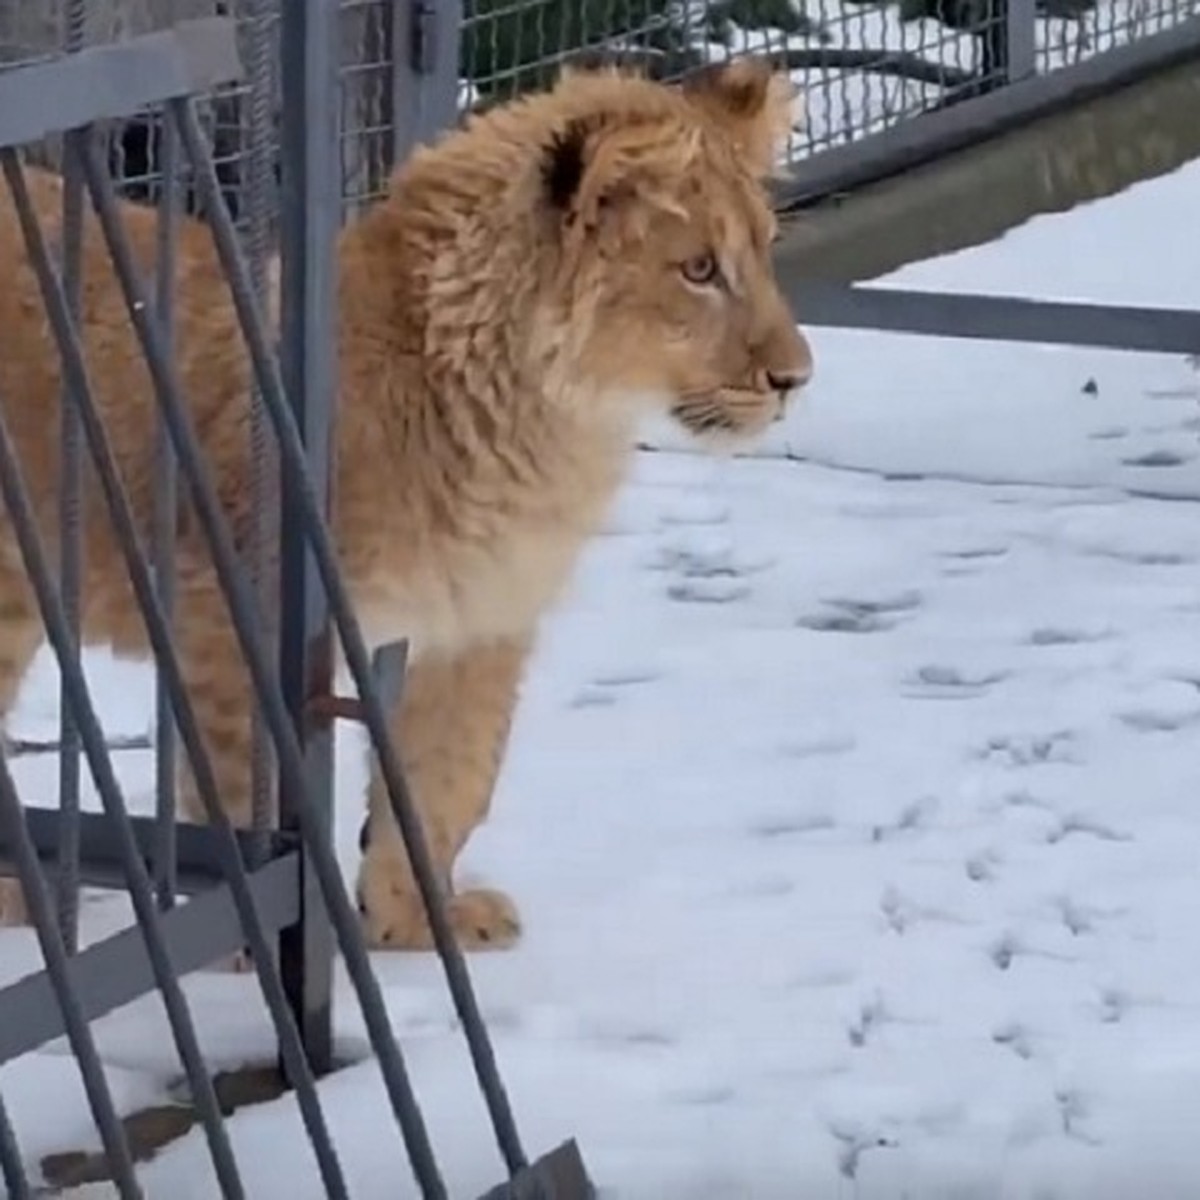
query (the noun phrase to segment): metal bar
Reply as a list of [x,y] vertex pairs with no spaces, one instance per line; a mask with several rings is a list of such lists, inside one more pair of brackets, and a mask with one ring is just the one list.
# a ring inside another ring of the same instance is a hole
[[0,1093],[0,1178],[5,1184],[7,1200],[32,1200],[32,1194],[28,1177],[25,1171],[21,1151],[1,1091]]
[[[59,553],[59,583],[65,614],[78,659],[80,642],[80,598],[84,553],[82,519],[83,449],[77,417],[64,380],[60,392]],[[59,923],[68,953],[74,953],[78,943],[79,894],[79,833],[81,766],[79,739],[70,705],[66,703],[60,679],[59,697],[60,723],[59,776],[60,843],[54,879]],[[77,323],[80,309],[83,223],[82,184],[79,167],[78,144],[90,131],[87,127],[64,135],[61,262],[64,297],[71,320]],[[82,45],[82,6],[79,0],[71,0],[65,11],[67,51],[76,53]]]
[[1160,309],[1035,300],[1010,297],[859,286],[802,279],[800,266],[783,262],[779,268],[780,283],[799,320],[808,325],[878,330],[948,337],[1060,345],[1073,345],[1156,353],[1190,354],[1200,351],[1200,310]]
[[[69,319],[20,171],[10,152],[5,152],[5,164],[29,253],[57,339],[65,373],[69,375],[92,457],[154,653],[174,704],[174,714],[206,814],[218,837],[217,844],[256,973],[279,1038],[280,1052],[297,1095],[298,1104],[328,1196],[340,1200],[346,1190],[297,1029],[259,917],[229,820],[221,807],[216,780],[198,728],[168,626],[164,618],[123,486],[88,385],[81,345]],[[170,1016],[174,1017],[171,998],[160,979],[153,896],[141,892],[146,875],[129,856],[130,822],[114,826],[147,950]],[[227,1179],[214,1142],[225,1133],[218,1114],[215,1129],[211,1117],[211,1082],[205,1074],[198,1078],[182,1048],[181,1055],[196,1094],[196,1103],[223,1187]],[[136,279],[136,268],[119,226],[112,228],[112,209],[104,231],[111,255],[120,255],[127,279]],[[108,186],[107,200],[116,203],[93,142],[82,164],[95,203],[97,180]],[[130,311],[135,321],[146,321],[147,302],[139,295],[138,306]],[[94,765],[93,773],[106,805],[109,799]],[[90,757],[95,743],[84,741]],[[181,1033],[173,1019],[172,1032]]]
[[[338,6],[323,0],[291,0],[280,13],[281,125],[280,244],[281,248],[280,361],[292,410],[303,437],[307,475],[326,513],[332,501],[330,467],[336,386],[335,247],[340,214],[340,172],[338,168]],[[327,602],[306,546],[303,518],[290,500],[295,485],[285,472],[282,481],[278,596],[280,685],[301,747],[313,816],[331,846],[333,834],[333,719],[308,718],[307,699],[332,691],[334,654]],[[281,934],[279,949],[282,974],[314,1070],[323,1074],[332,1068],[333,931],[310,863],[302,878],[302,921]],[[278,792],[280,827],[297,830],[301,819],[295,796],[283,785]],[[257,402],[262,413],[262,388],[256,388]]]
[[[223,881],[222,855],[223,835],[216,829],[204,825],[182,824],[178,830],[179,888],[185,894],[195,894]],[[80,844],[83,881],[90,886],[119,888],[123,886],[119,844],[108,817],[97,813],[82,813],[80,820]],[[52,863],[57,852],[59,815],[56,809],[26,804],[26,822],[39,859],[46,863]],[[139,854],[148,865],[156,861],[159,831],[156,818],[130,817],[130,828]],[[267,857],[275,857],[295,850],[299,847],[294,835],[272,832]],[[243,857],[249,846],[250,834],[233,830],[236,852]],[[6,847],[0,839],[0,869],[9,861]]]
[[[278,198],[274,180],[271,135],[274,117],[271,24],[275,0],[243,0],[242,17],[246,47],[246,69],[250,84],[249,95],[241,110],[245,152],[244,193],[244,237],[257,299],[265,312],[271,208]],[[251,489],[252,526],[249,552],[250,568],[268,638],[275,642],[279,593],[276,552],[279,542],[278,519],[279,489],[272,444],[258,393],[255,388],[251,403],[249,437],[252,468]],[[271,747],[260,709],[256,705],[251,718],[251,826],[263,848],[275,816]]]
[[[241,113],[246,116],[245,242],[259,304],[266,312],[271,206],[279,200],[272,170],[271,132],[275,98],[272,89],[270,20],[275,0],[245,0],[243,18],[247,37],[246,70],[250,80],[250,96]],[[277,552],[280,541],[278,518],[279,489],[274,450],[263,410],[263,399],[255,388],[250,410],[251,506],[253,513],[250,553],[251,570],[266,634],[276,642],[279,593]],[[271,742],[258,706],[251,715],[250,759],[251,828],[257,831],[259,844],[263,846],[276,813]],[[306,1035],[305,1042],[312,1063],[312,1047]]]
[[463,0],[407,0],[406,3],[390,5],[392,45],[390,54],[392,87],[389,110],[393,120],[392,166],[402,163],[415,145],[428,142],[455,122],[458,109],[459,49],[463,17]]
[[[176,733],[170,695],[160,666],[156,663],[155,702],[155,811],[156,827],[153,874],[157,904],[163,912],[173,906],[178,885],[176,780],[178,764]],[[158,127],[162,181],[157,212],[155,277],[155,310],[168,355],[174,353],[174,300],[180,201],[178,136],[173,124],[159,114]],[[152,523],[152,546],[154,581],[164,620],[170,630],[175,610],[175,557],[178,496],[176,463],[160,416],[156,419],[154,449],[154,507]]]
[[[84,1020],[91,1022],[155,990],[155,978],[139,927],[133,926],[84,948],[72,960],[72,981]],[[245,941],[240,915],[229,884],[220,884],[175,907],[160,917],[164,936],[168,939],[177,973],[183,975],[200,969],[237,950]],[[39,971],[0,989],[0,1063],[8,1062],[42,1046],[63,1034],[63,1020],[55,1000],[54,984],[45,971]],[[248,889],[265,930],[272,932],[296,921],[299,915],[298,852],[291,852],[248,874]]]
[[1162,31],[1113,48],[1075,64],[1018,81],[984,95],[901,122],[881,132],[789,164],[788,177],[774,188],[780,209],[797,209],[834,194],[886,178],[1064,109],[1071,108],[1172,67],[1200,58],[1200,19],[1191,18]]
[[236,38],[236,20],[226,17],[214,17],[182,22],[169,30],[84,49],[78,53],[0,72],[0,146],[14,146],[36,141],[50,134],[96,122],[132,116],[141,109],[170,99],[201,93],[241,77]]
[[[278,439],[288,502],[302,512],[309,539],[349,669],[359,695],[366,724],[395,817],[402,834],[437,949],[499,1145],[511,1173],[527,1164],[511,1109],[462,953],[449,924],[440,882],[388,728],[388,719],[373,678],[370,656],[340,571],[330,532],[323,516],[323,505],[306,473],[304,444],[284,392],[278,365],[258,323],[249,279],[233,227],[220,203],[219,184],[204,151],[204,137],[193,110],[186,102],[174,102],[171,109],[179,118],[182,137],[197,168],[197,187],[212,218],[213,239],[227,276],[260,389]],[[378,988],[373,976],[369,976],[371,989]],[[355,936],[355,956],[361,941]],[[344,937],[341,944],[350,962]]]
[[1005,41],[1007,49],[1006,82],[1010,84],[1034,76],[1036,72],[1036,52],[1037,0],[1005,0],[1003,13],[1006,26]]
[[[58,929],[50,897],[23,820],[21,803],[5,755],[0,747],[0,831],[14,852],[25,899],[43,956],[53,1009],[57,1009],[81,1078],[114,1181],[122,1200],[144,1200],[134,1172],[129,1146],[104,1074],[92,1033],[73,984],[72,964]],[[0,483],[11,512],[11,500],[25,490],[6,424],[0,416]]]
[[[115,825],[130,896],[155,973],[181,1062],[189,1079],[223,1195],[241,1200],[244,1192],[183,989],[173,969],[160,924],[149,876],[130,831],[124,796],[113,769],[59,595],[50,574],[19,464],[0,416],[4,456],[4,497],[26,571],[34,591],[48,639],[57,659],[66,700],[71,705],[94,782],[105,811]],[[51,325],[61,356],[66,357],[73,329],[34,212],[16,150],[0,149],[4,172],[23,233],[27,253],[38,276]],[[86,141],[81,148],[85,174],[89,177],[97,156],[94,142]],[[68,394],[77,401],[79,380],[72,379]]]
[[[389,1101],[404,1133],[406,1147],[425,1197],[441,1200],[446,1194],[376,977],[373,973],[353,906],[347,895],[329,835],[309,797],[298,740],[278,680],[264,651],[254,595],[226,523],[206,463],[195,442],[174,365],[163,353],[156,326],[150,319],[136,264],[121,234],[115,196],[100,159],[93,153],[84,165],[88,186],[155,389],[155,397],[169,423],[173,443],[230,612],[231,622],[274,741],[282,786],[290,791],[300,810],[300,831],[319,881],[380,1067]],[[248,340],[263,348],[266,344],[246,265],[195,113],[189,101],[172,101],[171,110],[198,178],[199,189]],[[304,475],[303,453],[294,424],[289,424],[294,454],[289,469]],[[265,377],[278,384],[278,364],[268,350],[271,375],[257,374],[260,387]],[[286,400],[280,400],[287,421],[291,415]]]

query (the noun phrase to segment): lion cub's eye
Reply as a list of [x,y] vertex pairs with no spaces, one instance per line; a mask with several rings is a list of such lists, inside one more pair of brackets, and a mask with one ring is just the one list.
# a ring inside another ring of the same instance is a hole
[[684,277],[689,283],[696,285],[708,285],[717,281],[719,274],[719,265],[714,255],[710,253],[705,253],[689,258],[681,264],[681,270]]

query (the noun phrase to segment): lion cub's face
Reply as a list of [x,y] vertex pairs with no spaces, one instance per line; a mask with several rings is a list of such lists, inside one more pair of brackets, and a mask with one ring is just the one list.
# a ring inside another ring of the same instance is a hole
[[578,352],[579,368],[606,391],[661,396],[674,418],[696,435],[751,436],[782,415],[790,395],[807,382],[812,372],[812,355],[774,281],[770,250],[776,225],[761,182],[773,164],[776,136],[787,127],[791,87],[757,61],[743,60],[701,74],[680,89],[609,75],[569,77],[560,87],[592,88],[596,113],[574,119],[551,149],[546,181],[562,223],[562,276],[567,320],[583,340]]

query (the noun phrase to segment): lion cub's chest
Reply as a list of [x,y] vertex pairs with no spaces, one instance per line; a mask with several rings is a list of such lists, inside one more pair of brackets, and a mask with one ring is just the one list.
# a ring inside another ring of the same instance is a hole
[[539,616],[559,598],[588,534],[578,521],[556,526],[529,522],[496,529],[492,536],[440,544],[427,554],[404,563],[406,570],[392,572],[384,569],[358,590],[358,613],[367,641],[373,646],[408,637],[415,651],[453,652],[472,642],[522,635],[534,626]]
[[353,582],[359,614],[369,643],[376,645],[408,637],[415,652],[454,652],[475,641],[529,635],[542,613],[559,599],[586,542],[599,530],[633,449],[627,417],[634,401],[610,401],[591,410],[586,421],[574,420],[548,442],[537,471],[517,485],[507,473],[498,475],[504,486],[486,486],[493,481],[480,474],[455,497],[454,533],[426,528],[423,537],[411,522],[432,509],[399,493],[390,507],[398,524],[383,532],[369,571]]

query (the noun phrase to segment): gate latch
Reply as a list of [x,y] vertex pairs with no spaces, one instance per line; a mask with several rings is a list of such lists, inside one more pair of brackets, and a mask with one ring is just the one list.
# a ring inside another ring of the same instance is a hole
[[411,68],[418,74],[428,75],[434,73],[437,54],[438,22],[438,14],[435,0],[412,0],[411,57]]

